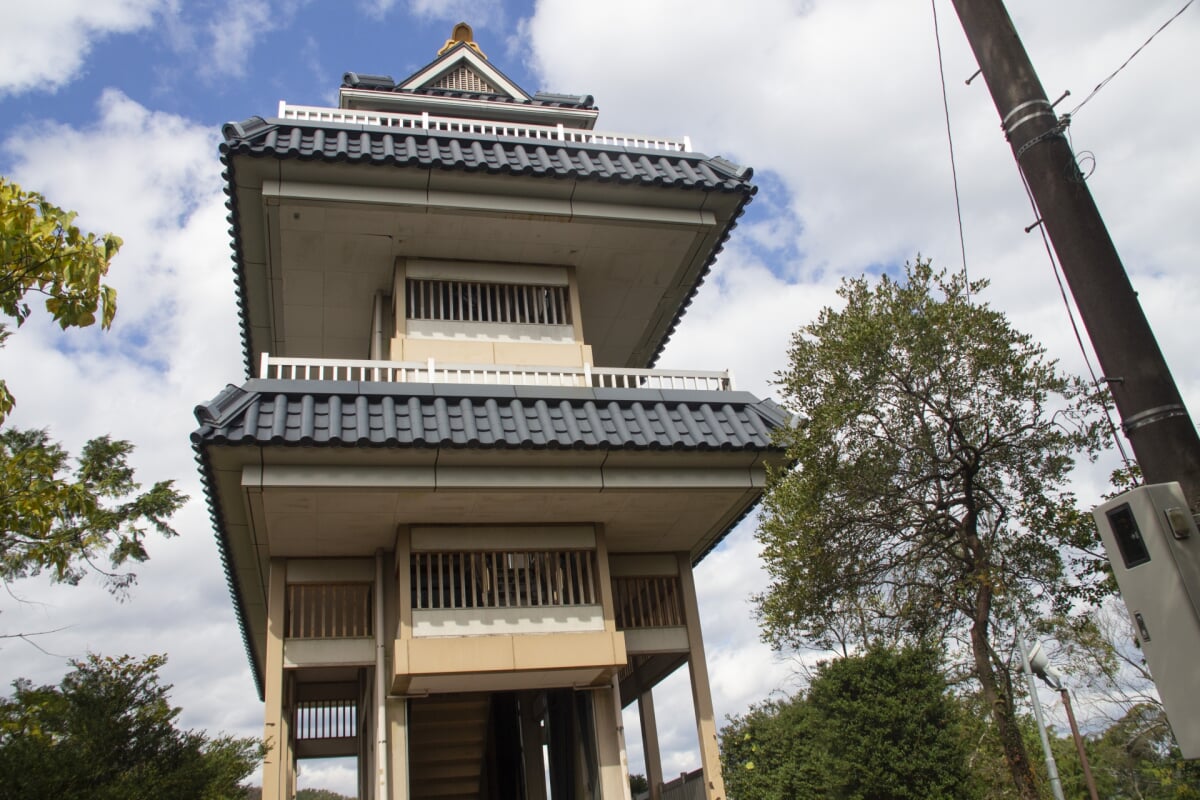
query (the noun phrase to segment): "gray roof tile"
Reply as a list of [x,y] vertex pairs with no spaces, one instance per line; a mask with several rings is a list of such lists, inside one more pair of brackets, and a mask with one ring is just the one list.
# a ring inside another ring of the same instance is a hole
[[673,392],[671,402],[649,391],[569,389],[541,392],[541,397],[514,395],[504,387],[465,387],[439,386],[437,395],[406,393],[403,385],[394,385],[392,394],[362,393],[341,382],[333,392],[312,393],[312,383],[255,380],[242,389],[231,386],[195,412],[201,427],[192,436],[196,444],[412,447],[575,449],[775,450],[770,432],[786,424],[786,414],[770,401],[760,401],[745,393],[727,393],[722,403],[705,391],[690,403]]
[[399,131],[377,126],[289,121],[256,117],[237,123],[227,123],[223,128],[225,140],[220,149],[226,164],[235,156],[290,158],[471,171],[630,183],[753,194],[752,172],[698,153],[667,152],[607,145],[525,140],[481,134]]

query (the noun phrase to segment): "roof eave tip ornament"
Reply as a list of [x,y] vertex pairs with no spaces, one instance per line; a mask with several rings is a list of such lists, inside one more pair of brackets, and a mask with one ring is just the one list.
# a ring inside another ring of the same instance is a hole
[[451,37],[436,54],[440,57],[461,43],[464,43],[472,49],[480,56],[486,60],[487,56],[482,51],[475,41],[472,27],[464,21],[456,24],[452,32]]

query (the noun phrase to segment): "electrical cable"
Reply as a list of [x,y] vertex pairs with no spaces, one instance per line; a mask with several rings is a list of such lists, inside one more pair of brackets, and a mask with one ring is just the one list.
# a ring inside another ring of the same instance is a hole
[[937,48],[938,62],[947,135],[957,218],[963,274],[965,286],[966,298],[970,302],[970,283],[967,268],[964,228],[953,141],[950,119],[942,50],[936,7],[936,0],[931,0],[935,40]]
[[1178,18],[1195,0],[1187,0],[1183,7],[1164,23],[1112,73],[1097,85],[1087,97],[1071,110],[1067,116],[1072,117],[1119,73],[1160,33]]
[[[1073,311],[1060,267],[1054,255],[1044,223],[1038,226],[1047,255],[1057,282],[1072,329],[1093,385],[1098,387],[1101,381],[1093,366]],[[1127,453],[1111,413],[1110,404],[1104,403],[1103,408],[1108,427],[1125,468],[1129,469],[1134,466],[1134,462]],[[1023,171],[1018,167],[1018,171],[1032,208],[1035,218],[1041,219],[1034,196]]]

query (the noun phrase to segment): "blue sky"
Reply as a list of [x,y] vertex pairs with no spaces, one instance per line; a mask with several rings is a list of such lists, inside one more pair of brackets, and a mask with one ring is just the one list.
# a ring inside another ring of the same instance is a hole
[[[760,191],[662,358],[661,366],[734,370],[740,388],[770,395],[772,373],[781,368],[789,334],[831,302],[840,277],[891,268],[920,253],[951,269],[961,266],[931,6],[926,0],[660,0],[493,2],[237,0],[60,0],[9,5],[0,34],[0,172],[78,212],[85,228],[117,231],[127,242],[110,275],[121,296],[113,331],[60,333],[35,317],[0,352],[0,370],[19,400],[12,424],[46,427],[71,448],[104,431],[136,442],[135,462],[146,480],[173,476],[193,498],[178,518],[179,540],[155,541],[130,600],[117,604],[95,584],[49,588],[39,579],[17,583],[0,603],[0,632],[67,629],[37,640],[49,655],[19,641],[0,642],[0,679],[57,680],[67,655],[169,652],[167,671],[186,724],[247,735],[261,733],[261,711],[246,667],[188,444],[193,407],[243,379],[217,149],[221,123],[275,113],[278,102],[329,106],[346,70],[406,76],[432,59],[456,22],[466,19],[491,62],[526,89],[594,94],[603,131],[691,137],[698,150],[754,167]],[[1187,10],[1077,115],[1071,129],[1076,150],[1094,152],[1097,167],[1089,182],[1190,407],[1200,408],[1200,370],[1193,355],[1200,247],[1200,109],[1192,82],[1200,70],[1200,10]],[[970,275],[993,282],[984,299],[1001,308],[1074,371],[1083,365],[1038,234],[1022,232],[1034,220],[983,82],[964,83],[975,67],[948,0],[937,0]],[[1069,88],[1072,107],[1184,4],[1184,0],[1009,0],[1011,14],[1052,98]],[[795,661],[775,656],[758,642],[748,597],[763,581],[750,519],[701,565],[698,581],[717,713],[734,715],[778,688],[795,689]],[[658,698],[667,775],[697,766],[686,681],[675,680]],[[335,764],[306,769],[306,783],[348,790],[353,780]],[[1110,462],[1080,471],[1077,486],[1085,503],[1097,499]],[[631,761],[641,763],[635,717],[627,720]]]

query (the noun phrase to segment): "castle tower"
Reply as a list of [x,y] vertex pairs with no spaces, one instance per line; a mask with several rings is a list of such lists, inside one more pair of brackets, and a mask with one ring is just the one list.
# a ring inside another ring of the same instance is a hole
[[767,462],[782,459],[769,435],[786,420],[778,406],[735,390],[727,373],[649,369],[754,192],[747,169],[693,152],[688,141],[600,133],[592,97],[527,93],[491,64],[462,23],[433,62],[405,80],[346,73],[336,109],[281,104],[276,117],[225,125],[223,149],[247,379],[198,408],[195,447],[250,664],[265,704],[264,799],[294,797],[296,759],[355,756],[362,799],[449,798],[551,800],[629,797],[620,709],[640,703],[650,782],[660,786],[652,687],[685,663],[689,668],[707,798],[724,797],[692,569],[753,506],[761,494]]

